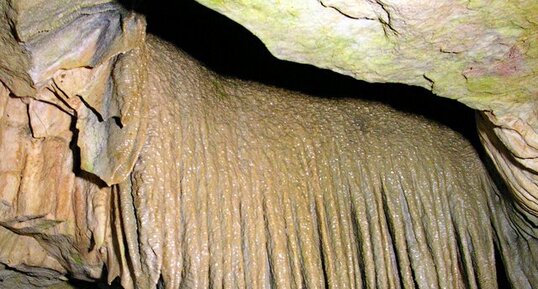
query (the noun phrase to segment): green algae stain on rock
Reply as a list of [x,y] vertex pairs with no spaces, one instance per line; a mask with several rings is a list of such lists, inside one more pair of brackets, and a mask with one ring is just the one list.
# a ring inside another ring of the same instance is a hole
[[[385,3],[385,12],[391,16],[391,27],[397,30],[395,35],[387,35],[382,23],[361,27],[368,19],[353,19],[343,14],[338,15],[338,7],[342,12],[356,4],[342,1],[325,8],[319,3],[296,1],[283,2],[198,0],[202,4],[222,13],[243,25],[259,37],[274,55],[282,59],[311,64],[367,81],[407,83],[433,89],[440,96],[456,99],[473,99],[473,108],[484,108],[495,109],[499,103],[507,103],[513,99],[532,100],[534,90],[528,82],[536,73],[538,50],[536,43],[538,27],[538,1],[443,1],[415,4],[391,2]],[[431,75],[432,85],[423,78],[424,74]],[[348,26],[340,25],[347,21],[352,24]]]
[[76,254],[71,255],[70,257],[73,263],[76,265],[81,267],[85,265],[85,263],[83,257],[78,254],[74,253]]

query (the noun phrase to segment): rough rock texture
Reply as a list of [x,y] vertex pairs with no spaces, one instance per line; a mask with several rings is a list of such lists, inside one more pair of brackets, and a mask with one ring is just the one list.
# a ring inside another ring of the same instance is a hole
[[88,1],[83,13],[70,9],[71,1],[51,8],[64,25],[52,24],[44,31],[35,31],[31,21],[41,21],[33,2],[0,1],[3,45],[9,52],[0,69],[0,286],[70,286],[63,282],[67,276],[90,281],[118,279],[124,288],[497,288],[496,247],[513,288],[531,288],[538,283],[538,242],[518,216],[518,207],[497,190],[470,144],[450,129],[376,103],[357,100],[329,100],[218,76],[170,45],[144,33],[144,20],[114,4]]
[[[142,145],[132,139],[145,131],[136,116],[145,106],[140,104],[140,95],[136,94],[137,82],[143,76],[124,64],[128,58],[136,58],[138,44],[143,43],[145,27],[143,20],[125,12],[117,4],[83,1],[78,5],[56,2],[45,5],[45,1],[0,1],[1,19],[0,104],[0,262],[10,269],[49,279],[57,279],[65,275],[84,280],[98,280],[105,273],[103,264],[112,250],[110,226],[110,189],[105,182],[118,182],[118,178],[126,178]],[[5,278],[0,285],[9,286]]]
[[459,100],[477,109],[503,112],[511,110],[513,105],[535,99],[538,89],[535,83],[538,75],[535,70],[538,65],[538,21],[538,3],[534,1],[464,1],[340,0],[297,0],[270,2],[261,0],[245,1],[230,1],[198,0],[203,4],[228,16],[246,27],[264,41],[270,51],[278,57],[331,69],[363,80],[381,82],[399,82],[431,88],[434,93]]
[[488,152],[495,153],[501,151],[506,155],[501,162],[499,155],[492,155],[501,174],[506,180],[525,217],[531,218],[530,225],[538,230],[538,11],[538,2],[533,0],[490,1],[486,0],[461,1],[445,0],[306,0],[270,1],[261,0],[241,1],[196,0],[243,25],[261,39],[276,57],[311,64],[368,81],[381,82],[397,82],[420,86],[430,89],[436,94],[458,100],[477,110],[484,111],[482,118],[487,119],[488,125],[480,126],[483,132],[496,140],[484,145],[495,143],[496,148],[488,148]]
[[52,277],[50,278],[45,277],[42,275],[33,276],[28,274],[24,272],[13,270],[7,270],[2,266],[0,266],[0,288],[11,289],[87,289],[85,288],[80,288],[73,286],[67,282],[65,278],[60,278],[62,279]]

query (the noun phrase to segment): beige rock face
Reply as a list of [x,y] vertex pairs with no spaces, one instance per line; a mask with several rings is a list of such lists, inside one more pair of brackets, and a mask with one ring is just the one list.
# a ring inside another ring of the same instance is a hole
[[[275,56],[296,62],[307,63],[372,82],[397,82],[425,87],[440,96],[456,99],[475,109],[485,112],[483,118],[488,119],[489,125],[481,126],[481,134],[496,138],[495,148],[488,148],[488,153],[501,151],[507,155],[501,163],[498,155],[491,155],[524,214],[534,219],[538,218],[538,46],[538,2],[532,0],[522,1],[465,1],[439,0],[433,1],[413,0],[314,0],[266,1],[262,0],[242,1],[196,0],[202,4],[227,16],[241,24],[258,36]],[[530,226],[538,227],[536,220]],[[492,142],[485,142],[486,147]]]
[[2,157],[0,168],[0,223],[1,227],[0,236],[1,243],[0,260],[3,264],[24,272],[32,272],[36,271],[49,277],[71,273],[78,278],[87,279],[99,278],[103,269],[100,251],[89,243],[98,241],[99,233],[106,227],[107,215],[94,214],[99,208],[98,197],[109,192],[108,188],[100,188],[95,184],[76,176],[74,172],[75,165],[71,143],[73,135],[70,129],[72,117],[54,105],[32,99],[13,97],[5,93],[1,96],[6,103],[4,113],[0,120],[0,153]]
[[[109,254],[114,254],[110,220],[111,187],[102,182],[126,177],[132,166],[140,146],[133,138],[145,132],[136,112],[144,108],[135,92],[144,76],[130,72],[141,67],[130,68],[123,64],[127,59],[135,57],[137,43],[143,43],[145,26],[143,20],[121,10],[116,4],[86,1],[78,6],[58,2],[48,5],[38,1],[2,1],[0,7],[7,17],[1,19],[7,27],[2,27],[4,68],[0,73],[5,75],[0,86],[0,214],[0,262],[12,269],[30,274],[27,280],[20,284],[37,284],[31,275],[53,280],[68,275],[78,279],[93,280],[101,278]],[[13,283],[9,273],[0,286]],[[108,269],[113,271],[113,266],[109,264]],[[36,27],[45,27],[37,32]]]
[[[0,83],[0,286],[65,286],[65,276],[85,280],[111,282],[116,279],[126,288],[497,288],[496,247],[513,288],[531,288],[538,283],[538,244],[532,228],[512,202],[495,187],[471,145],[451,129],[379,104],[357,100],[330,100],[218,76],[172,46],[144,33],[144,20],[116,5],[100,1],[68,2],[43,10],[57,15],[45,31],[34,30],[41,21],[38,2],[1,1],[3,15],[2,44],[12,54],[1,58]],[[363,6],[344,12],[361,16]],[[381,12],[376,10],[364,14],[368,18]],[[335,0],[324,5],[339,5]]]

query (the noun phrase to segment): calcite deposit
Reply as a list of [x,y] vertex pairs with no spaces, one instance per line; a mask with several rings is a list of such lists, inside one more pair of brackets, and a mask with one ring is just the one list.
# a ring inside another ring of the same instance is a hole
[[[533,152],[524,142],[533,135],[528,122],[510,118],[512,106],[504,111],[484,107],[479,124],[482,139],[501,175],[506,179],[512,194],[497,186],[469,142],[449,128],[378,103],[355,99],[322,98],[217,75],[172,45],[145,33],[145,19],[110,0],[66,1],[1,0],[0,5],[0,223],[0,288],[67,288],[80,286],[66,283],[73,279],[132,288],[495,288],[501,267],[513,288],[534,288],[538,282],[538,247],[532,191],[524,177],[532,179]],[[399,65],[394,51],[410,57],[412,41],[402,42],[405,25],[423,26],[397,17],[390,2],[366,2],[344,7],[341,0],[309,3],[348,20],[325,25],[325,40],[312,37],[301,46],[311,54],[328,51],[331,37],[357,31],[355,22],[365,30],[353,47],[363,55],[339,42],[342,48],[324,56],[343,68],[339,55],[360,61],[355,64],[361,71],[383,67],[367,80],[383,81],[391,69],[400,69],[393,81],[430,86],[438,93],[451,90],[445,80],[453,76],[458,58],[463,60],[474,41],[442,44],[446,74],[437,72],[436,56],[408,58]],[[439,3],[432,10],[452,21],[481,5],[472,2],[453,10]],[[271,22],[287,21],[288,29],[294,29],[293,19],[307,15],[291,2],[271,7],[289,14]],[[479,96],[462,92],[472,88],[455,81],[453,91],[461,91],[462,101],[479,105]],[[244,2],[262,24],[270,21],[263,17],[264,2]],[[528,32],[525,27],[500,33],[507,44]],[[499,68],[477,65],[479,73],[469,72],[461,77],[477,79]],[[524,54],[501,46],[491,39],[482,44],[519,57]],[[361,46],[376,43],[384,58]],[[520,97],[518,105],[532,110],[531,99]],[[430,70],[417,75],[413,65],[417,63]],[[477,26],[475,43],[486,32]],[[410,11],[422,6],[408,2]],[[531,84],[513,91],[534,89]],[[445,35],[452,35],[445,20]],[[374,43],[368,30],[378,36]]]
[[482,140],[498,170],[505,179],[524,219],[536,230],[538,226],[538,8],[538,2],[533,0],[518,0],[496,1],[480,0],[466,1],[439,0],[433,1],[415,0],[293,0],[272,2],[262,0],[240,1],[198,0],[196,1],[227,16],[244,26],[260,38],[274,55],[282,59],[311,64],[370,82],[399,82],[423,87],[440,96],[455,99],[480,112],[479,120]]

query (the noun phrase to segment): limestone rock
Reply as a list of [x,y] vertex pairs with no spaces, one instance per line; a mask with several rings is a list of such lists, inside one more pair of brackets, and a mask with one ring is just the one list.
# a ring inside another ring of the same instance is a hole
[[0,288],[19,278],[21,272],[32,276],[20,281],[18,286],[47,286],[67,275],[78,279],[95,281],[103,278],[105,262],[109,273],[108,281],[112,281],[126,265],[115,249],[121,237],[113,237],[110,214],[112,185],[123,180],[130,172],[142,144],[139,140],[145,134],[144,119],[139,116],[145,109],[140,89],[145,77],[144,50],[145,21],[110,1],[88,0],[84,1],[0,1],[0,38],[0,115],[0,261],[7,269],[0,268]]
[[[538,249],[533,228],[524,217],[535,209],[525,193],[518,195],[519,206],[513,206],[499,194],[471,146],[458,135],[437,124],[375,104],[360,101],[318,99],[262,85],[226,79],[211,72],[171,46],[151,37],[146,40],[144,20],[110,1],[30,1],[0,0],[0,173],[0,283],[27,288],[51,286],[66,287],[65,276],[92,281],[103,278],[110,283],[118,276],[123,288],[206,288],[210,286],[302,288],[347,287],[389,288],[402,284],[407,287],[494,287],[497,282],[494,249],[497,243],[511,283],[517,288],[531,288],[536,279]],[[432,33],[444,27],[444,36],[454,34],[447,25],[431,30],[425,15],[407,23],[406,17],[425,7],[409,1],[408,11],[389,1],[356,1],[350,6],[340,0],[307,3],[311,13],[321,9],[330,16],[319,18],[318,24],[302,27],[319,34],[314,38],[305,33],[301,49],[311,56],[321,52],[328,65],[344,56],[370,81],[383,81],[390,76],[395,81],[430,87],[436,92],[461,91],[461,101],[486,107],[479,96],[488,89],[479,84],[483,76],[500,78],[499,69],[514,79],[531,70],[523,63],[512,67],[472,64],[473,69],[466,70],[469,53],[482,62],[501,55],[511,59],[533,50],[532,42],[518,42],[527,29],[512,28],[490,39],[488,29],[472,26],[481,45],[494,52],[480,56],[474,42],[436,42],[436,35],[406,34],[407,25]],[[513,107],[491,106],[483,121],[484,143],[510,180],[514,162],[498,151],[499,143],[518,158],[519,163],[533,169],[532,130],[534,122],[517,122],[535,111],[528,98],[520,98],[517,119],[510,118]],[[474,9],[469,2],[455,10],[438,2],[425,10],[438,12],[436,21],[447,24]],[[279,19],[294,27],[292,20],[308,16],[291,2],[270,7],[288,13]],[[417,52],[423,47],[415,40],[423,38],[441,55],[429,57]],[[263,3],[251,2],[257,22],[277,20],[262,17]],[[350,50],[344,36],[349,32],[361,32]],[[328,37],[340,37],[340,50],[332,50]],[[345,70],[345,62],[335,62],[340,73]],[[524,235],[510,226],[514,219]],[[444,60],[445,71],[438,70],[439,59]],[[512,132],[511,127],[522,133],[520,140]],[[277,52],[294,52],[277,45]],[[533,90],[532,83],[518,90]],[[466,30],[461,37],[475,35]],[[498,45],[499,38],[508,46]]]
[[428,88],[439,95],[456,99],[476,109],[502,112],[509,111],[514,104],[536,99],[538,88],[533,80],[537,80],[538,48],[536,41],[538,34],[538,3],[534,1],[412,1],[390,0],[381,1],[365,0],[301,1],[297,0],[270,2],[260,0],[246,1],[230,1],[198,0],[203,4],[227,16],[243,25],[260,38],[275,56],[302,63],[309,63],[368,81],[383,82],[399,82]]

